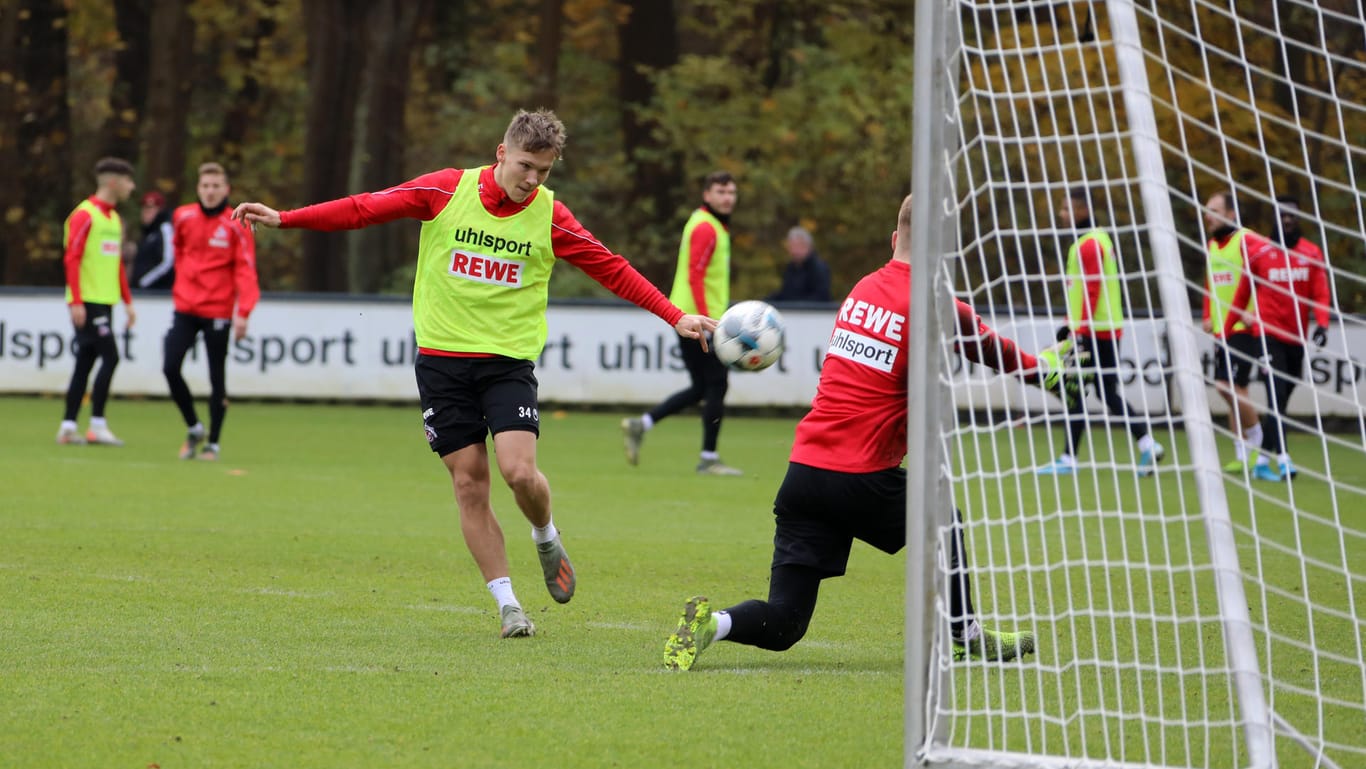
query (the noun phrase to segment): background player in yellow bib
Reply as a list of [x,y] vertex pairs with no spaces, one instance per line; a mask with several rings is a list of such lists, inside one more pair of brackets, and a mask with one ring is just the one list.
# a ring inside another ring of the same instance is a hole
[[535,629],[513,592],[503,534],[490,504],[490,464],[486,439],[491,433],[499,470],[531,528],[547,589],[557,602],[569,602],[576,588],[576,576],[552,518],[550,489],[536,462],[539,415],[534,364],[545,343],[549,275],[556,259],[566,260],[621,297],[659,316],[686,339],[701,339],[717,325],[713,319],[679,310],[622,257],[596,240],[544,184],[565,146],[565,127],[552,111],[517,112],[496,150],[495,165],[468,169],[443,169],[376,193],[364,193],[292,211],[278,211],[256,202],[239,204],[233,216],[255,225],[332,231],[409,218],[422,222],[413,298],[413,318],[419,353],[415,368],[427,441],[449,470],[466,542],[500,610],[502,638],[531,636]]
[[[737,199],[737,185],[730,172],[714,171],[703,180],[701,206],[693,211],[684,227],[670,299],[690,312],[719,317],[729,306],[731,241],[728,227]],[[689,386],[671,395],[638,418],[627,418],[622,424],[626,457],[631,465],[637,464],[644,435],[658,422],[700,402],[703,438],[696,472],[706,475],[735,476],[742,472],[721,462],[717,448],[724,411],[724,399],[728,389],[728,368],[699,341],[684,339],[680,341],[680,351],[690,379]]]
[[[64,414],[56,438],[59,444],[87,443],[118,446],[123,444],[106,425],[105,408],[119,356],[113,324],[112,307],[122,300],[126,307],[128,328],[132,327],[136,319],[126,274],[122,267],[123,224],[115,207],[128,199],[135,187],[132,165],[118,158],[103,158],[93,167],[98,191],[79,204],[66,220],[64,227],[64,268],[66,279],[66,301],[76,334],[75,364],[66,397]],[[76,421],[96,359],[101,363],[91,390],[91,415],[89,429],[83,437],[79,432]]]
[[[1215,192],[1206,202],[1204,218],[1209,239],[1207,243],[1207,273],[1203,328],[1216,337],[1214,385],[1229,407],[1229,427],[1234,437],[1236,458],[1224,466],[1226,472],[1242,472],[1250,467],[1253,478],[1271,481],[1281,481],[1280,473],[1269,466],[1267,458],[1260,453],[1264,435],[1257,406],[1249,397],[1248,388],[1253,368],[1266,353],[1260,324],[1242,321],[1226,324],[1235,294],[1250,261],[1277,247],[1259,234],[1237,224],[1238,219],[1232,191]],[[1254,318],[1257,313],[1255,295],[1241,309]]]

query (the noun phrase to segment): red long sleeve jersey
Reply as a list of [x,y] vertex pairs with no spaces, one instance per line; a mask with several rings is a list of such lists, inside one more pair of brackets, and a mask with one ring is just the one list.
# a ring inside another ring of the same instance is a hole
[[703,221],[694,227],[689,240],[689,267],[688,282],[698,314],[709,315],[712,311],[723,312],[726,308],[711,308],[707,306],[705,284],[706,274],[717,245],[717,233],[711,223]]
[[[1235,323],[1241,319],[1250,326],[1250,333],[1256,335],[1268,334],[1287,343],[1303,345],[1308,331],[1308,306],[1304,299],[1319,291],[1321,296],[1327,294],[1326,279],[1322,272],[1322,261],[1273,245],[1267,248],[1259,248],[1249,251],[1246,265],[1231,301],[1230,310],[1225,320],[1224,336],[1230,334]],[[1327,325],[1327,302],[1319,310],[1318,318],[1321,325]],[[1255,313],[1247,313],[1247,304],[1255,297]]]
[[[84,211],[78,209],[70,217],[69,239],[64,253],[63,264],[66,283],[72,293],[71,305],[83,303],[80,282],[80,269],[92,223],[90,215]],[[120,269],[120,292],[124,305],[132,304],[132,300],[126,271]],[[87,199],[97,207],[105,217],[111,217],[114,208],[94,195]]]
[[[382,191],[360,194],[281,213],[281,227],[300,228],[328,231],[354,229],[404,218],[431,221],[447,206],[464,172],[462,169],[445,169],[424,175]],[[551,231],[552,249],[556,257],[572,264],[617,295],[675,325],[685,314],[620,255],[612,252],[583,227],[564,204],[556,199],[553,206]],[[505,217],[518,213],[533,200],[538,191],[521,203],[513,202],[496,182],[492,166],[482,170],[479,180],[480,201],[491,215]]]
[[[1300,328],[1308,330],[1311,311],[1315,317],[1317,325],[1326,327],[1330,321],[1330,314],[1332,299],[1324,257],[1318,246],[1304,237],[1300,237],[1292,248],[1290,253],[1292,268],[1308,270],[1308,282],[1296,282],[1296,289],[1299,300],[1299,314]],[[1299,293],[1303,287],[1308,293]]]
[[247,318],[259,300],[259,286],[255,263],[254,239],[249,228],[231,218],[232,209],[226,206],[217,214],[207,217],[198,202],[177,207],[173,213],[173,242],[176,275],[172,291],[175,311],[205,318],[230,318],[235,314]]
[[[907,454],[906,431],[908,383],[907,357],[912,330],[908,328],[910,268],[908,263],[895,260],[860,280],[842,304],[831,337],[811,411],[798,423],[790,461],[837,472],[861,473],[874,472],[898,466]],[[982,322],[972,308],[960,301],[956,302],[957,346],[964,357],[1005,373],[1028,374],[1038,368],[1035,356],[1020,351],[1012,340],[1000,336]]]

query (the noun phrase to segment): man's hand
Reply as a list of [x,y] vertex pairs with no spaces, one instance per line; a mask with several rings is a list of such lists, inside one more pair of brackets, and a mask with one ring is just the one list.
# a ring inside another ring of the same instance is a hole
[[1211,319],[1207,318],[1202,321],[1202,330],[1206,333],[1213,333],[1213,327]]
[[262,224],[268,227],[275,228],[280,227],[280,216],[278,211],[258,202],[245,202],[237,206],[231,217],[254,228],[256,224]]
[[245,317],[234,315],[232,322],[232,331],[234,341],[239,341],[243,339],[247,333],[248,323]]
[[125,304],[125,310],[127,317],[126,329],[131,329],[134,327],[136,320],[136,313],[132,304]]
[[73,324],[78,331],[85,326],[87,318],[86,308],[83,303],[76,302],[69,305],[70,316]]
[[1327,330],[1325,327],[1316,325],[1311,332],[1311,339],[1317,348],[1323,348],[1327,342]]
[[710,317],[699,315],[684,315],[674,326],[677,333],[682,337],[699,340],[703,351],[708,351],[707,333],[714,331],[717,325],[717,321]]

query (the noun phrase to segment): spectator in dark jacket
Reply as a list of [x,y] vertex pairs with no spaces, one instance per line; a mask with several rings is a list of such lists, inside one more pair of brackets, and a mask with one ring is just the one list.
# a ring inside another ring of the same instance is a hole
[[820,258],[814,248],[813,238],[807,230],[801,227],[794,227],[788,231],[785,243],[790,259],[784,270],[780,289],[765,298],[771,302],[827,302],[831,301],[831,280],[829,268]]
[[173,230],[171,221],[172,207],[167,206],[165,197],[159,191],[150,191],[143,196],[141,202],[141,220],[143,224],[143,234],[134,258],[131,285],[134,290],[171,290],[174,280],[174,251],[172,239]]

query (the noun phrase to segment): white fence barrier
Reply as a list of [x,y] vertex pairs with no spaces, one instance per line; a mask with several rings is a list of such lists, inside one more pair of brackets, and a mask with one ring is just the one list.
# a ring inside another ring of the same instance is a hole
[[[317,398],[409,400],[417,397],[411,365],[415,353],[409,306],[404,301],[276,298],[267,295],[251,319],[248,336],[232,346],[229,357],[229,393],[239,397]],[[549,341],[537,367],[542,401],[597,404],[651,404],[685,385],[686,379],[672,329],[649,314],[626,305],[552,304],[548,312]],[[0,293],[0,393],[64,393],[72,367],[72,330],[59,293]],[[788,349],[779,363],[765,372],[733,374],[727,401],[730,405],[805,407],[813,395],[836,311],[787,309]],[[1309,351],[1308,371],[1314,386],[1298,388],[1289,408],[1292,414],[1322,414],[1353,416],[1361,409],[1358,389],[1366,356],[1366,327],[1334,324],[1327,348]],[[115,310],[122,360],[114,381],[115,394],[165,395],[167,389],[161,371],[162,339],[173,315],[169,297],[138,297],[138,323],[128,331],[122,309]],[[1131,404],[1140,412],[1164,414],[1169,404],[1162,372],[1166,359],[1161,320],[1136,320],[1127,325],[1121,346],[1122,381]],[[1047,397],[1010,379],[991,376],[964,363],[955,374],[960,400],[993,410],[1007,403],[1039,405]],[[1031,351],[1050,343],[1059,321],[1045,318],[987,319],[989,323]],[[199,394],[208,388],[201,346],[185,361],[186,378]]]

